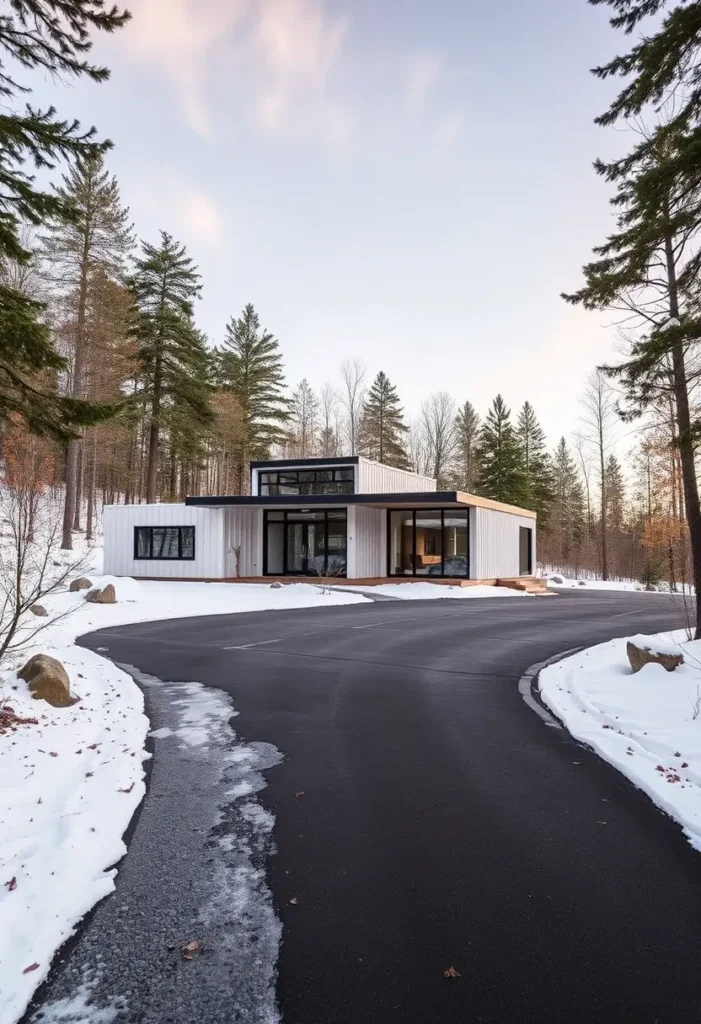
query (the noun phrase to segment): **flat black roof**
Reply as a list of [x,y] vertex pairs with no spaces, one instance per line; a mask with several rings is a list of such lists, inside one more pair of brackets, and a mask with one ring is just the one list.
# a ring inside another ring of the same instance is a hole
[[272,469],[278,467],[283,468],[300,467],[357,465],[359,461],[359,456],[347,456],[345,457],[330,457],[326,458],[322,457],[291,459],[286,459],[255,461],[250,462],[250,470],[263,468]]
[[419,506],[432,507],[439,505],[456,505],[467,508],[468,502],[464,501],[464,495],[456,491],[444,491],[440,492],[407,492],[331,495],[277,495],[271,496],[249,495],[227,495],[186,497],[185,504],[189,506],[219,507],[224,506],[275,507],[296,507],[361,505],[385,507],[415,507]]

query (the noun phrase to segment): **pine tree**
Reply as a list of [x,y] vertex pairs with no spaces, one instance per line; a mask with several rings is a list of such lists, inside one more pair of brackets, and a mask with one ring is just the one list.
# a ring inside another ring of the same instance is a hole
[[[0,136],[0,261],[11,259],[24,264],[32,258],[21,237],[22,224],[42,225],[51,218],[70,219],[76,213],[63,195],[38,188],[28,166],[49,171],[58,160],[90,159],[108,148],[110,142],[96,142],[94,128],[84,132],[77,121],[59,120],[53,107],[41,112],[27,104],[23,111],[13,108],[12,101],[32,90],[17,79],[14,69],[39,70],[59,78],[86,77],[98,83],[108,78],[109,70],[92,64],[85,58],[91,47],[91,32],[121,29],[131,15],[114,7],[105,10],[103,0],[13,0],[0,19],[0,96],[4,99]],[[79,399],[57,395],[51,385],[56,374],[65,370],[66,364],[53,347],[49,329],[42,321],[44,306],[14,286],[0,283],[0,418],[6,419],[15,412],[23,417],[31,430],[66,441],[78,426],[96,422],[106,413]]]
[[609,530],[614,533],[622,531],[624,523],[625,493],[625,487],[621,465],[615,455],[609,455],[606,465],[606,488],[605,488],[607,507],[606,517]]
[[553,498],[547,528],[547,535],[554,540],[554,556],[559,566],[571,566],[582,541],[585,529],[585,504],[581,482],[573,459],[563,436],[558,443],[553,460]]
[[[98,271],[119,281],[123,277],[126,259],[134,244],[128,209],[122,207],[117,181],[104,167],[102,156],[98,154],[78,161],[55,191],[65,205],[72,209],[71,220],[54,222],[42,239],[44,260],[49,280],[53,283],[68,319],[72,355],[70,395],[78,399],[89,398],[85,384],[85,369],[90,341],[88,330],[91,281]],[[72,548],[71,530],[79,530],[82,492],[82,440],[74,437],[67,444],[62,548]]]
[[478,453],[481,424],[480,417],[470,402],[466,401],[458,411],[455,418],[455,481],[457,489],[470,493],[474,491],[479,475]]
[[261,327],[259,318],[253,306],[248,303],[238,320],[231,319],[227,326],[224,347],[219,353],[219,377],[221,386],[236,397],[241,407],[244,425],[241,448],[237,454],[236,476],[238,490],[243,491],[248,477],[248,461],[269,458],[272,447],[284,443],[284,429],[289,418],[288,404],[284,396],[285,382],[279,343],[271,333]]
[[521,448],[526,484],[526,505],[537,513],[539,527],[544,528],[547,523],[547,516],[553,497],[552,465],[546,446],[545,434],[540,425],[532,406],[527,400],[520,411],[516,431]]
[[478,481],[477,492],[482,496],[514,505],[523,505],[527,497],[527,486],[523,455],[518,438],[510,419],[511,412],[506,406],[501,396],[497,395],[488,413],[481,430],[479,446],[480,473]]
[[[701,28],[701,2],[679,3],[663,20],[657,19],[629,53],[594,71],[600,77],[623,76],[627,82],[598,123],[610,126],[621,119],[638,118],[651,104],[659,110],[667,96],[675,97],[675,104],[626,156],[609,164],[598,160],[595,170],[617,189],[611,201],[617,213],[617,231],[593,251],[596,259],[584,267],[585,286],[565,299],[591,309],[625,309],[627,331],[634,333],[628,359],[607,371],[617,376],[628,399],[627,415],[632,418],[667,395],[673,397],[696,593],[696,633],[701,637],[701,513],[695,457],[695,434],[701,430],[690,409],[690,381],[696,377],[694,347],[698,345],[700,301],[698,283],[701,261],[697,235],[701,224],[701,76],[698,39]],[[611,24],[629,33],[666,7],[664,0],[594,0],[608,3],[615,11]]]
[[305,458],[312,457],[316,454],[319,410],[319,402],[307,379],[304,377],[292,394],[290,409],[290,428],[289,442],[290,454],[294,457]]
[[410,465],[405,445],[408,429],[403,418],[403,412],[396,388],[389,380],[384,371],[379,371],[365,397],[362,416],[361,449],[363,454],[372,460],[401,469],[409,469]]
[[166,232],[161,232],[160,247],[142,242],[142,254],[136,262],[133,286],[138,310],[135,331],[138,344],[140,397],[148,418],[148,457],[146,481],[146,502],[156,502],[161,429],[170,406],[180,406],[183,413],[189,413],[193,424],[210,422],[212,415],[202,381],[202,367],[208,360],[202,337],[194,326],[192,319],[194,301],[200,294],[199,274],[186,250]]

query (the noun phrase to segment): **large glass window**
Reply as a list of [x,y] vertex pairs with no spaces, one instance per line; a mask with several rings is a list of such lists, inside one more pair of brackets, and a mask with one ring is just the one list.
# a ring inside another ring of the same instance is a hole
[[297,510],[281,511],[268,510],[265,514],[265,540],[264,575],[346,576],[347,553],[347,518],[345,509],[301,511]]
[[354,493],[354,467],[317,470],[297,470],[261,471],[259,479],[259,493],[264,496],[281,495],[313,495]]
[[195,560],[195,526],[170,526],[162,527],[148,526],[146,527],[135,527],[134,536],[134,560]]
[[415,509],[411,510],[391,510],[389,521],[389,575],[460,577],[467,577],[469,573],[468,509]]

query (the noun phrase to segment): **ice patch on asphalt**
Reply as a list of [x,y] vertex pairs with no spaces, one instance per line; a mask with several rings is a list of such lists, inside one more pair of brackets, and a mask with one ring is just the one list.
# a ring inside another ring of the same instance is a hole
[[[149,792],[112,899],[102,903],[31,1020],[37,1024],[122,1024],[138,1019],[141,1024],[189,1024],[193,1020],[244,1020],[249,1024],[276,1024],[279,1020],[275,994],[276,969],[282,933],[266,880],[267,859],[274,851],[272,835],[275,817],[258,803],[255,795],[266,786],[263,773],[283,759],[274,745],[242,742],[230,726],[236,713],[227,693],[198,683],[165,683],[128,665],[119,665],[144,687],[156,750]],[[195,938],[202,946],[191,961],[182,959],[180,948]]]

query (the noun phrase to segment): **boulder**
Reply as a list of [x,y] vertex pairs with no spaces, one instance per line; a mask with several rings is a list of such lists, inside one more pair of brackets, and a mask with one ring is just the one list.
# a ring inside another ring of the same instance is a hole
[[70,695],[70,681],[65,669],[59,661],[47,655],[39,654],[32,657],[17,674],[29,684],[30,692],[35,699],[42,699],[54,707],[67,707],[75,704],[78,698]]
[[627,653],[633,674],[639,671],[647,664],[660,664],[670,673],[676,668],[684,663],[684,658],[682,652],[674,653],[670,650],[655,650],[629,640],[627,644]]
[[84,590],[89,590],[92,586],[92,581],[84,576],[71,581],[69,588],[69,592],[76,592]]
[[48,612],[46,608],[40,604],[36,603],[29,607],[29,611],[33,614],[40,617],[48,617]]
[[115,588],[113,584],[108,584],[102,589],[96,587],[88,591],[86,597],[86,601],[93,603],[108,604],[113,604],[117,601]]

